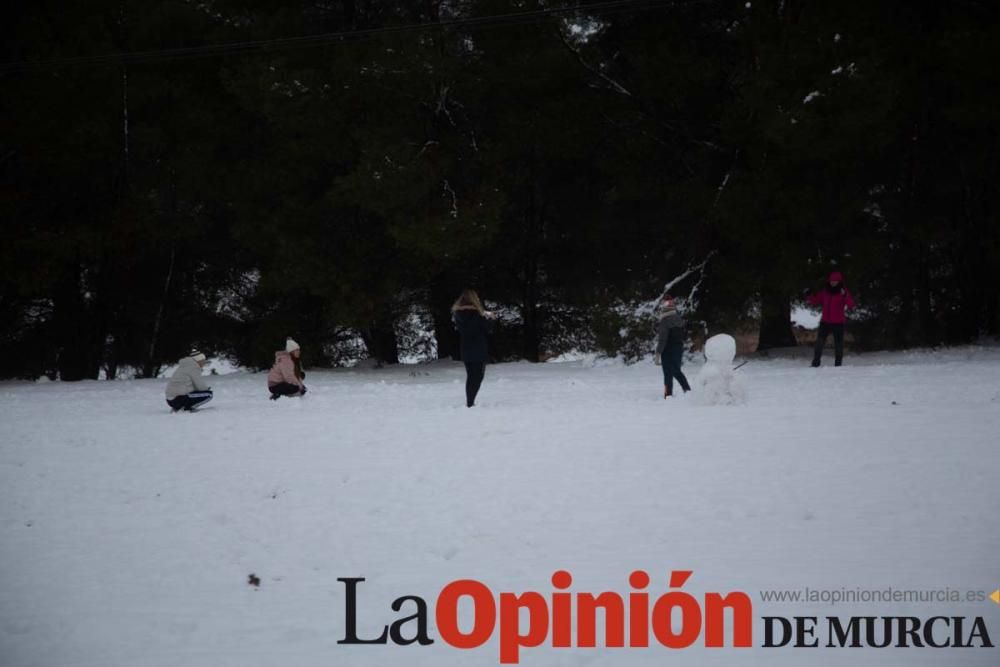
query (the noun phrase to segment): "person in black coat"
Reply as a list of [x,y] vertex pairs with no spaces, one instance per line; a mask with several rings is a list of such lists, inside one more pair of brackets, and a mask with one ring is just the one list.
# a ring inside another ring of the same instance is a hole
[[460,352],[467,371],[466,388],[467,407],[473,407],[485,373],[485,367],[488,357],[488,345],[487,336],[492,332],[494,323],[494,314],[484,310],[477,293],[471,289],[465,289],[452,307],[452,319],[461,339]]
[[690,391],[690,386],[681,368],[683,360],[686,320],[678,313],[673,298],[669,295],[664,295],[656,310],[658,320],[657,327],[657,341],[655,363],[662,365],[664,381],[664,399],[668,398],[673,395],[673,380],[676,379],[685,393]]

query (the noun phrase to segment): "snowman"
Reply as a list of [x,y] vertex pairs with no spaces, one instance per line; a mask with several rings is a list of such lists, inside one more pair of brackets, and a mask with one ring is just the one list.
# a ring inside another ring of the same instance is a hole
[[734,372],[733,363],[736,352],[736,341],[731,335],[719,334],[709,338],[705,343],[704,350],[706,361],[696,377],[694,395],[699,403],[706,405],[732,405],[746,403],[747,394],[743,378]]

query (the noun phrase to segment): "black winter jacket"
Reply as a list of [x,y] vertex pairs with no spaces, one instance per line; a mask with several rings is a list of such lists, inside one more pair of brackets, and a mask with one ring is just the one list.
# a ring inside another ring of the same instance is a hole
[[656,349],[656,354],[662,355],[665,349],[669,347],[682,347],[685,339],[686,334],[685,330],[686,322],[683,317],[676,313],[671,313],[660,319],[657,324],[657,331],[658,337]]
[[488,344],[487,337],[493,330],[493,321],[488,319],[475,310],[469,309],[454,310],[453,317],[453,322],[460,335],[461,340],[460,351],[463,362],[471,363],[485,363],[488,359]]

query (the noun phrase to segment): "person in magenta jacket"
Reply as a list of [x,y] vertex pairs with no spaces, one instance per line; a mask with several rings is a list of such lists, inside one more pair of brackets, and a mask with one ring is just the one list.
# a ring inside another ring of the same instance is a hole
[[267,381],[271,400],[276,400],[283,396],[296,397],[302,396],[307,392],[303,381],[305,375],[302,369],[300,358],[300,345],[290,337],[286,341],[286,350],[275,352],[275,361],[268,374]]
[[820,291],[813,292],[809,291],[807,298],[808,303],[822,307],[822,313],[814,351],[812,367],[820,367],[822,354],[828,336],[832,333],[834,338],[835,348],[835,366],[842,366],[844,327],[846,319],[844,310],[854,308],[855,304],[853,297],[844,284],[842,272],[835,271],[830,274],[827,285]]

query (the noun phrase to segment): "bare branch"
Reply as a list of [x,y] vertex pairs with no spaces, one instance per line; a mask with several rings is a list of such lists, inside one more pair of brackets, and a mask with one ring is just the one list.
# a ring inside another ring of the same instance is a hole
[[623,86],[602,72],[597,68],[589,64],[583,57],[579,50],[567,41],[561,30],[558,37],[563,44],[575,57],[582,66],[600,79],[613,90],[621,94],[632,97],[632,93]]

